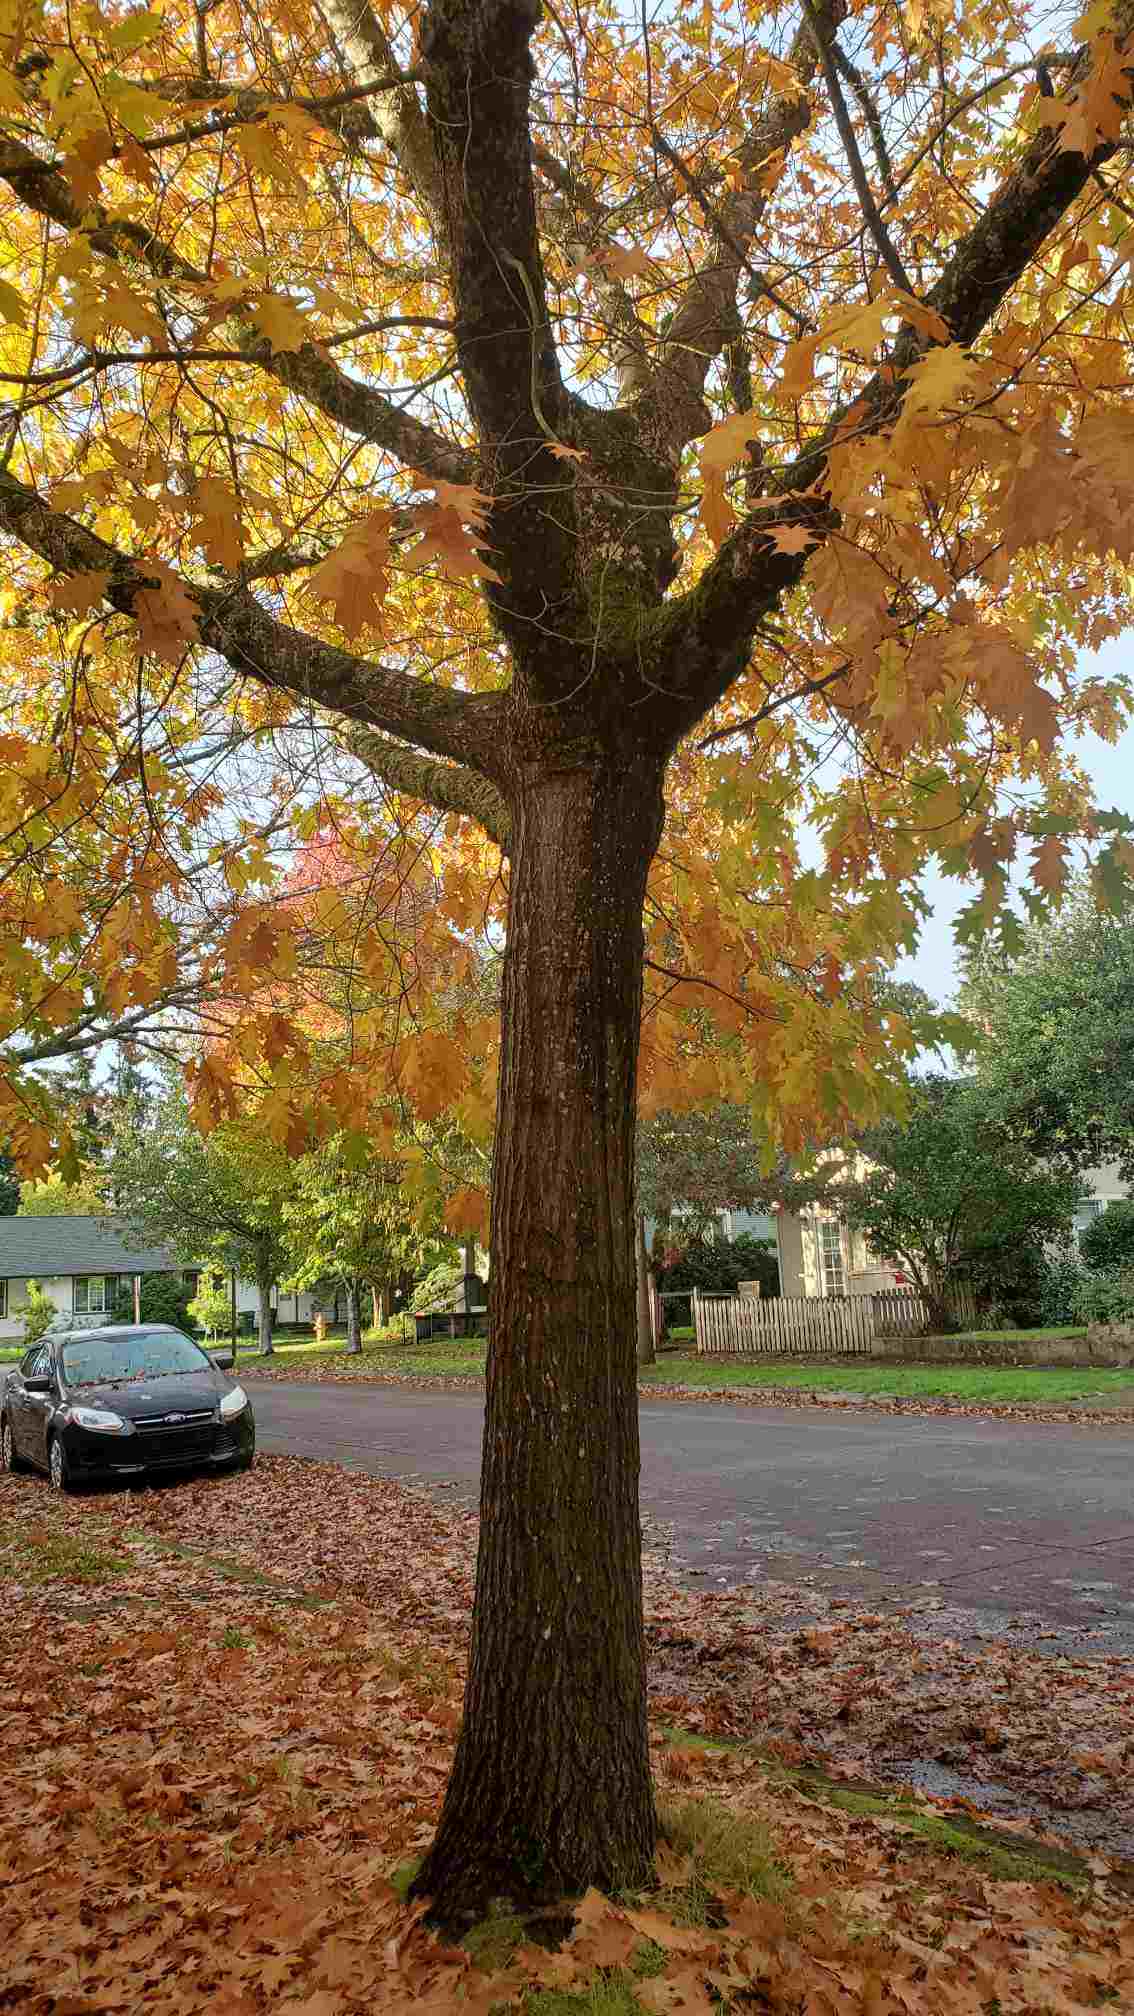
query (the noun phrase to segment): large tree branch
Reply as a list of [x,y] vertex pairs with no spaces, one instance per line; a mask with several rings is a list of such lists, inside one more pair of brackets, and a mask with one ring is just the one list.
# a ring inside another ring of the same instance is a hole
[[[418,680],[294,629],[272,617],[246,588],[217,589],[173,577],[195,608],[201,642],[221,655],[235,672],[449,758],[483,768],[487,775],[499,775],[504,695],[470,695]],[[98,572],[108,575],[104,598],[113,608],[136,619],[138,597],[155,584],[145,559],[128,556],[68,516],[52,511],[32,489],[0,470],[0,527],[63,574]]]
[[[273,353],[270,344],[247,323],[241,348],[250,363],[299,393],[343,427],[429,475],[458,483],[471,479],[472,461],[464,449],[450,442],[374,388],[350,376],[310,345],[298,351]],[[27,208],[74,233],[82,232],[96,250],[115,261],[130,255],[159,278],[198,286],[208,277],[139,222],[109,215],[102,206],[85,207],[76,200],[66,176],[13,137],[0,138],[0,176]]]
[[[829,528],[835,521],[831,510],[814,497],[793,497],[820,484],[830,450],[852,417],[856,434],[875,432],[899,418],[909,383],[908,372],[931,344],[908,324],[898,334],[886,360],[863,391],[833,415],[827,425],[770,487],[777,492],[740,524],[694,589],[658,617],[662,685],[685,729],[719,698],[745,662],[757,626],[804,574],[806,554],[782,554],[770,545],[764,527],[789,522]],[[1045,126],[989,202],[982,216],[956,245],[926,301],[947,323],[952,341],[968,346],[977,338],[1101,165],[1116,153],[1119,142],[1103,141],[1089,157],[1062,149],[1057,135]],[[1083,51],[1067,81],[1072,89],[1090,62],[1090,51]],[[1123,0],[1120,29],[1127,30],[1134,16],[1134,0]]]
[[[370,131],[391,148],[427,218],[439,249],[447,246],[441,173],[430,130],[411,80],[407,77],[400,88],[368,105]],[[345,68],[359,86],[371,86],[399,70],[393,47],[368,0],[321,0],[323,13],[334,34]]]
[[458,319],[461,366],[481,441],[511,462],[514,443],[527,460],[533,446],[557,421],[563,393],[551,334],[538,237],[529,127],[531,74],[530,40],[540,14],[535,0],[434,0],[421,29],[429,111],[439,156]]
[[[146,152],[158,152],[266,120],[271,111],[284,106],[294,106],[306,112],[318,123],[340,132],[345,122],[340,115],[348,108],[355,108],[372,96],[403,88],[405,79],[399,73],[374,78],[339,92],[316,98],[298,96],[284,97],[256,90],[242,91],[218,85],[216,95],[219,103],[207,118],[138,139],[136,145]],[[220,109],[225,102],[236,108],[227,111]]]
[[[546,148],[533,141],[532,161],[549,188],[540,193],[539,209],[543,238],[556,244],[570,261],[581,264],[588,253],[609,250],[617,236],[617,225],[588,184],[575,175]],[[600,304],[608,332],[618,342],[610,359],[622,403],[649,389],[653,375],[648,352],[655,339],[648,336],[630,292],[593,257],[588,260],[588,285]]]
[[396,790],[445,812],[473,818],[506,854],[510,843],[511,815],[505,798],[489,778],[462,765],[440,762],[366,727],[350,726],[340,738],[344,746],[382,781]]
[[573,488],[551,450],[561,437],[568,407],[551,328],[537,224],[530,135],[531,38],[539,19],[539,0],[433,0],[422,23],[421,48],[427,83],[427,104],[441,171],[461,373],[479,439],[486,487],[497,499],[491,526],[502,584],[489,590],[489,600],[522,664],[527,646],[544,653],[554,648],[553,630],[572,627],[578,556]]

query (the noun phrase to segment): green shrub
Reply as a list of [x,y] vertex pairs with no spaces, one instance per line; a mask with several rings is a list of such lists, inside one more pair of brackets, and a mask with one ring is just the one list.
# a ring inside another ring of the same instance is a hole
[[1111,1200],[1101,1213],[1092,1220],[1080,1238],[1080,1252],[1089,1269],[1107,1272],[1134,1268],[1134,1200]]
[[1114,1269],[1104,1271],[1084,1272],[1076,1295],[1074,1320],[1085,1323],[1125,1323],[1134,1320],[1134,1268]]
[[444,1300],[464,1280],[464,1268],[460,1261],[445,1261],[436,1266],[418,1282],[413,1291],[409,1306],[411,1311],[418,1312],[431,1308]]
[[1042,1314],[1051,1261],[1042,1241],[1025,1239],[999,1245],[992,1242],[973,1251],[963,1270],[963,1284],[971,1291],[982,1329],[1025,1329],[1055,1320]]
[[[183,1330],[191,1330],[193,1326],[188,1312],[193,1290],[176,1274],[155,1274],[143,1275],[140,1286],[139,1306],[141,1322],[168,1324]],[[134,1319],[133,1283],[124,1280],[119,1285],[113,1320],[122,1323],[132,1323]]]
[[43,1336],[51,1320],[57,1312],[55,1304],[34,1279],[28,1279],[26,1299],[13,1313],[24,1320],[24,1346],[29,1349]]
[[231,1319],[231,1300],[229,1290],[220,1274],[207,1271],[200,1276],[197,1294],[187,1305],[187,1315],[194,1325],[211,1339],[229,1327]]
[[1047,1257],[1037,1299],[1037,1317],[1039,1326],[1054,1327],[1069,1325],[1082,1320],[1079,1315],[1079,1300],[1086,1273],[1076,1248],[1066,1245]]
[[763,1296],[774,1296],[779,1294],[779,1272],[773,1241],[742,1234],[735,1239],[692,1240],[671,1266],[663,1268],[658,1275],[658,1289],[664,1292],[697,1289],[707,1293],[734,1292],[742,1280],[759,1280]]

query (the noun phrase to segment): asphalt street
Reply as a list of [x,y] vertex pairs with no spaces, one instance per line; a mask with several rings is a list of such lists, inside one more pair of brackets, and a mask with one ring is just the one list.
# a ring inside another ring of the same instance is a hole
[[[950,1628],[1027,1638],[1050,1632],[1067,1649],[1134,1652],[1134,1437],[1128,1428],[1060,1426],[981,1419],[646,1401],[641,1408],[643,1526],[647,1546],[665,1553],[682,1579],[701,1589],[772,1581],[815,1588],[876,1607],[908,1604],[949,1614]],[[358,1385],[250,1383],[261,1449],[335,1461],[375,1475],[400,1478],[475,1504],[483,1407],[479,1394]]]

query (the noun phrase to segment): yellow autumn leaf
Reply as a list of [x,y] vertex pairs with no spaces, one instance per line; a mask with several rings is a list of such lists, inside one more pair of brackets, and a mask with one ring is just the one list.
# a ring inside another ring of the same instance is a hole
[[302,194],[306,185],[287,155],[280,146],[266,122],[238,126],[236,136],[240,152],[250,171],[291,193]]
[[179,579],[166,564],[147,555],[138,565],[157,579],[136,592],[134,599],[134,614],[138,627],[142,648],[166,663],[177,664],[189,647],[199,640],[199,613]]
[[909,416],[930,414],[959,404],[981,378],[980,368],[957,343],[933,347],[925,352],[908,374],[908,383],[903,402],[904,413]]
[[215,563],[231,572],[239,571],[243,556],[240,503],[230,485],[222,479],[209,476],[201,479],[196,486],[193,499],[194,508],[200,517],[200,543],[207,557]]
[[252,321],[268,341],[273,354],[299,350],[314,339],[307,318],[285,297],[269,293],[259,295],[253,302],[250,311]]
[[19,293],[9,282],[0,277],[0,316],[8,323],[23,327],[27,326],[28,314],[27,305]]
[[719,423],[702,438],[700,447],[701,497],[698,522],[715,545],[720,546],[736,522],[736,515],[726,495],[725,482],[729,469],[746,456],[749,442],[757,437],[758,417],[752,409]]

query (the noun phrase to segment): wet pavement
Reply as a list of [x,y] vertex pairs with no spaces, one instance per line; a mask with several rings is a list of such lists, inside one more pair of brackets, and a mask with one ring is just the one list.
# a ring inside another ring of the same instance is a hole
[[[692,1589],[753,1589],[782,1584],[883,1610],[900,1607],[913,1627],[933,1637],[1004,1639],[1067,1654],[1134,1653],[1134,1435],[1129,1426],[1087,1427],[943,1417],[647,1401],[641,1407],[643,1525],[646,1547]],[[264,1383],[253,1387],[259,1444],[265,1450],[319,1458],[430,1487],[454,1502],[476,1503],[483,1401],[478,1393],[404,1391],[390,1386]]]

